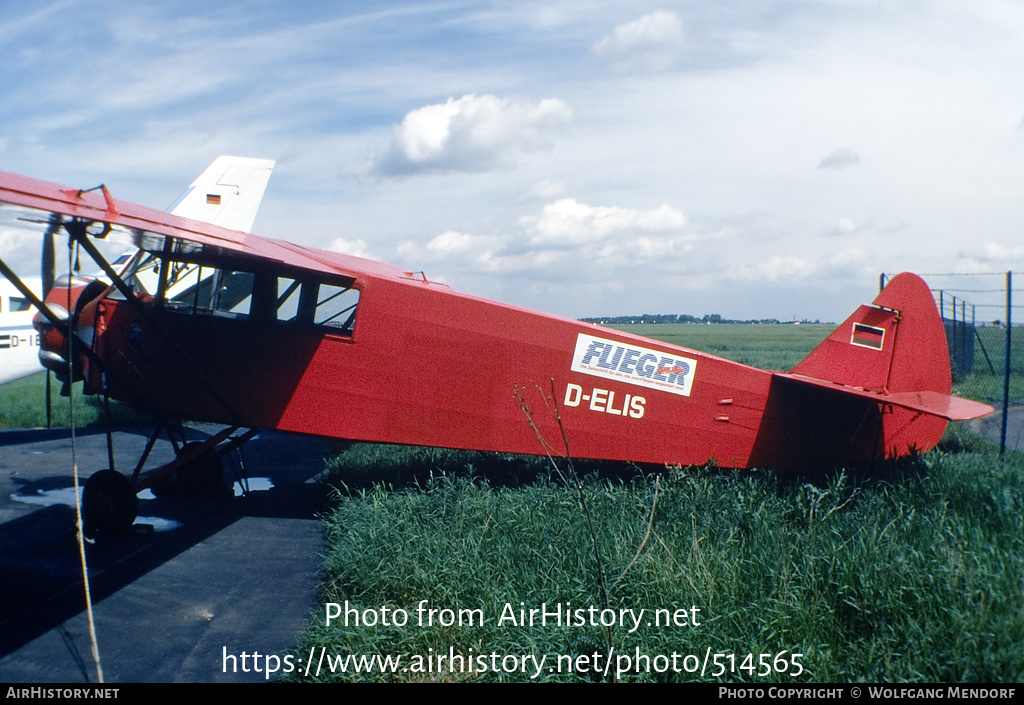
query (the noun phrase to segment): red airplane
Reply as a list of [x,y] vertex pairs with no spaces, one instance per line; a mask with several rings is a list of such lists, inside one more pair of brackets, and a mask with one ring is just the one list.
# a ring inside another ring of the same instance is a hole
[[[144,457],[130,479],[110,469],[98,472],[85,487],[95,527],[112,528],[133,522],[135,493],[208,453],[243,429],[272,429],[353,440],[665,464],[790,468],[867,461],[931,449],[949,422],[990,414],[990,406],[954,397],[944,329],[928,286],[913,273],[895,276],[871,305],[862,306],[790,373],[760,370],[682,347],[467,295],[391,265],[229,230],[113,199],[103,187],[84,192],[0,171],[0,217],[51,231],[62,230],[97,261],[114,284],[80,281],[52,290],[38,318],[45,363],[67,382],[84,380],[86,394],[102,394],[155,411],[160,417],[225,423],[230,427],[200,446],[185,446],[176,462],[140,477]],[[127,234],[141,251],[121,277],[100,257],[93,240]]]

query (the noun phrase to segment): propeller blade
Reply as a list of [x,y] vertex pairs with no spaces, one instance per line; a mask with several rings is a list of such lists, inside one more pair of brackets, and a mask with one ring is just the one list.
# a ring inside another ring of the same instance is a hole
[[63,220],[59,214],[53,213],[50,217],[48,226],[44,234],[41,264],[42,293],[44,299],[54,285],[55,279],[56,258],[55,249],[55,236],[62,226]]

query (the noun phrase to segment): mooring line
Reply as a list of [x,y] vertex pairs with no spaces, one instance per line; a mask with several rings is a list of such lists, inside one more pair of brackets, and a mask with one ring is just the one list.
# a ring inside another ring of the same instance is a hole
[[[74,382],[73,346],[75,321],[75,314],[71,313],[68,320],[68,353],[69,421],[71,436],[73,483],[76,502],[76,524],[80,558],[92,654],[95,665],[98,683],[104,682],[95,627],[85,548],[84,528],[77,458],[77,444],[72,386]],[[69,237],[69,271],[72,271],[73,251],[72,242]],[[70,308],[73,277],[68,276],[68,300]]]

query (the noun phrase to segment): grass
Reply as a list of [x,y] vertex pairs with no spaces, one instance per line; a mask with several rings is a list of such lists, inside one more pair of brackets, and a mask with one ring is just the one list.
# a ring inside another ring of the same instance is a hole
[[[955,380],[954,390],[957,394],[996,405],[1002,402],[1004,384],[1004,370],[1006,350],[1005,339],[1005,330],[994,327],[979,327],[974,342],[974,357],[973,374],[962,380]],[[1015,334],[1011,336],[1011,347],[1010,351],[1011,371],[1009,382],[1009,398],[1013,400],[1024,399],[1024,329],[1016,330]]]
[[637,324],[610,326],[615,329],[704,352],[763,369],[788,371],[798,363],[836,328],[832,324],[776,324],[766,325],[744,324]]
[[[612,632],[615,653],[631,656],[734,654],[731,668],[718,681],[1013,682],[1024,676],[1024,566],[1022,562],[1024,486],[1019,455],[1002,464],[985,451],[936,452],[906,461],[812,477],[703,469],[672,469],[657,476],[592,467],[584,488],[596,520],[613,609],[686,610],[700,625],[617,627]],[[416,470],[399,484],[365,484],[382,459],[380,447],[357,444],[332,462],[336,507],[326,519],[330,547],[324,561],[323,603],[346,603],[358,611],[406,610],[411,620],[406,626],[324,625],[323,614],[314,619],[300,650],[323,647],[328,653],[402,655],[406,664],[429,654],[524,654],[575,657],[608,653],[607,634],[602,627],[531,626],[499,621],[503,611],[569,602],[574,608],[605,607],[596,586],[593,552],[574,490],[547,476],[543,462],[487,455],[497,467],[516,462],[531,475],[527,483],[504,484],[487,479],[479,454],[403,448],[389,448],[390,464]],[[524,672],[452,672],[444,667],[427,672],[336,674],[323,680],[529,680]],[[692,659],[677,672],[627,671],[619,680],[696,680]],[[590,669],[561,672],[543,671],[540,680],[607,680]],[[426,609],[450,610],[451,624],[420,625],[416,615],[422,600]],[[771,654],[771,663],[781,653],[788,667],[758,678],[759,653]],[[471,623],[453,621],[460,610],[476,610]],[[741,668],[747,653],[754,654],[755,672]],[[787,659],[802,653],[800,676]]]
[[[0,386],[0,428],[43,428],[47,427],[46,406],[46,374],[39,373]],[[81,383],[73,386],[72,396],[76,426],[83,427],[104,425],[103,396],[83,395]],[[116,426],[132,426],[152,424],[151,418],[118,401],[110,401],[111,422]],[[54,379],[51,384],[51,427],[61,428],[70,426],[70,411],[68,398],[60,396],[60,383]]]

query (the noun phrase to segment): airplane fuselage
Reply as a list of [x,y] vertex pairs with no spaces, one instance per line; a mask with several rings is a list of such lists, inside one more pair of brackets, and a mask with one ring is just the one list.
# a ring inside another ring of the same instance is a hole
[[[937,441],[946,421],[899,409],[880,410],[877,402],[803,384],[718,357],[605,328],[464,295],[414,275],[353,272],[352,277],[289,269],[254,260],[248,273],[241,261],[216,276],[217,286],[178,295],[177,300],[137,304],[120,297],[98,299],[85,307],[81,324],[95,328],[94,349],[110,371],[104,378],[95,365],[87,385],[98,392],[105,382],[114,396],[183,417],[356,440],[535,454],[542,453],[645,463],[794,466],[836,460],[865,460],[907,451],[909,442]],[[917,436],[903,436],[891,430],[915,425]]]
[[[354,440],[668,464],[715,464],[734,467],[790,467],[871,460],[934,447],[948,422],[984,416],[992,407],[952,396],[945,332],[927,283],[911,273],[894,277],[871,305],[861,306],[790,373],[760,370],[700,352],[464,294],[392,265],[229,230],[115,200],[106,192],[83,192],[0,172],[0,200],[27,211],[26,222],[56,223],[102,267],[115,286],[102,292],[88,285],[74,299],[53,289],[47,301],[74,311],[76,348],[68,355],[66,329],[52,315],[40,323],[43,349],[56,359],[72,360],[71,377],[85,376],[87,393],[106,393],[163,415],[214,421],[238,427],[269,428]],[[141,251],[131,268],[120,274],[104,263],[91,240],[98,225],[130,235]]]
[[[456,294],[443,286],[412,280],[354,279],[352,292],[358,292],[358,312],[350,329],[268,315],[245,314],[151,306],[143,317],[128,301],[96,301],[95,349],[124,386],[110,388],[127,401],[155,404],[178,415],[253,427],[267,427],[348,439],[538,454],[545,449],[530,420],[556,454],[646,462],[746,464],[751,454],[771,379],[770,373],[703,354],[572,321]],[[200,361],[205,383],[199,383],[187,360]],[[282,277],[273,292],[284,291],[294,278]],[[568,439],[566,445],[554,413],[557,406]],[[528,418],[517,395],[533,414]]]
[[[33,326],[33,316],[35,312],[26,298],[4,279],[0,279],[0,385],[42,371],[38,360],[39,346],[39,335]],[[39,289],[37,280],[33,288]]]

